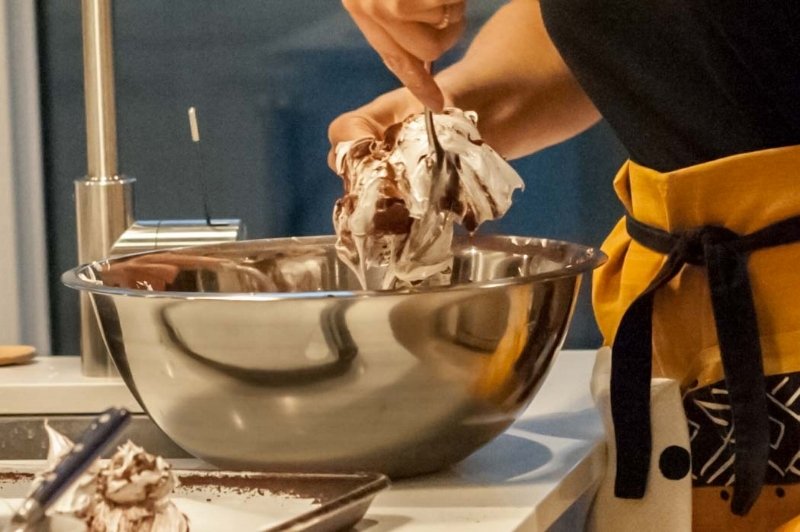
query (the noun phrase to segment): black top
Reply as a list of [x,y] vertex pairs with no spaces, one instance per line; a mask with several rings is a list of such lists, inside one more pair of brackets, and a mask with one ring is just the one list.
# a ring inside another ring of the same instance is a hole
[[548,32],[563,57],[590,98],[615,131],[634,161],[662,172],[739,153],[800,143],[800,0],[541,0],[541,8]]

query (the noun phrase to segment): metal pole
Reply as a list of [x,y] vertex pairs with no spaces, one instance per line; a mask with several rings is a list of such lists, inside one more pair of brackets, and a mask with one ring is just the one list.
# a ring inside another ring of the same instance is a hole
[[[87,148],[87,177],[75,181],[78,253],[79,263],[86,263],[108,256],[113,244],[134,221],[133,210],[133,185],[136,180],[118,175],[117,160],[116,112],[115,106],[111,6],[111,0],[82,0],[83,53]],[[83,374],[90,376],[111,376],[117,373],[105,346],[91,303],[87,295],[81,294],[81,353]]]

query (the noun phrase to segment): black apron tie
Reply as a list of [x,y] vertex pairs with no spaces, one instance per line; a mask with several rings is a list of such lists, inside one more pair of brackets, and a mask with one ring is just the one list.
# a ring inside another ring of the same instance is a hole
[[675,277],[686,264],[706,267],[713,312],[731,411],[735,458],[733,464],[735,479],[731,508],[735,515],[744,515],[749,511],[761,491],[768,464],[770,438],[764,375],[756,314],[747,268],[747,254],[756,250],[800,241],[800,216],[790,218],[743,236],[721,226],[705,226],[677,234],[672,234],[644,224],[627,215],[627,231],[633,240],[648,248],[667,255],[667,260],[647,288],[636,298],[623,315],[613,343],[610,395],[617,451],[616,497],[637,499],[644,497],[652,450],[650,415],[650,388],[652,368],[652,313],[655,292]]

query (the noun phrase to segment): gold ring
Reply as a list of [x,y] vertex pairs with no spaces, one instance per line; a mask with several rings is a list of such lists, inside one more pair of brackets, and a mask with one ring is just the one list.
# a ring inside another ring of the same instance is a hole
[[450,25],[450,15],[451,17],[450,9],[451,5],[446,3],[443,7],[443,12],[441,20],[436,24],[435,23],[434,28],[438,30],[442,30],[446,28]]

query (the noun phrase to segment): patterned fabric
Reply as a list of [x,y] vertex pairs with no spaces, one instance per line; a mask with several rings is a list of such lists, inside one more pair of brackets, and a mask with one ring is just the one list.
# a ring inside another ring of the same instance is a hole
[[723,227],[709,224],[671,234],[627,216],[626,229],[633,241],[652,250],[666,255],[667,259],[649,285],[633,302],[623,315],[613,345],[614,360],[611,378],[611,400],[618,456],[616,496],[642,499],[646,488],[650,450],[649,384],[652,372],[652,317],[655,294],[676,277],[687,264],[706,267],[708,277],[710,298],[726,385],[732,423],[731,439],[736,439],[735,458],[732,465],[736,479],[731,508],[736,515],[745,515],[758,498],[767,469],[770,450],[770,430],[762,355],[755,306],[747,267],[750,254],[762,249],[800,242],[800,216],[795,216],[742,236]]
[[[722,381],[711,385],[688,391],[684,394],[683,401],[688,423],[691,446],[693,485],[698,486],[731,486],[735,480],[733,470],[735,440],[732,436],[731,412],[725,385]],[[777,485],[800,483],[800,373],[766,376],[766,384],[770,425],[770,452],[765,484]]]
[[[743,154],[667,173],[658,172],[629,161],[615,178],[615,188],[628,213],[644,223],[670,233],[709,224],[719,224],[743,235],[800,213],[800,196],[797,192],[800,163],[800,146],[788,148]],[[707,269],[688,265],[654,297],[652,339],[655,376],[673,379],[681,384],[695,382],[693,389],[709,387],[707,401],[727,406],[727,401],[715,399],[710,391],[725,379],[719,348],[713,343],[717,330],[709,295]],[[800,374],[800,284],[800,243],[761,250],[749,256],[748,269],[758,317],[764,375]],[[593,301],[597,321],[608,345],[615,336],[623,314],[654,278],[664,263],[664,255],[633,242],[623,219],[607,238],[602,248],[609,257],[606,264],[594,272]],[[800,512],[800,482],[766,487],[746,517],[732,514],[733,489],[700,482],[691,490],[694,531],[717,530],[734,531],[773,530]],[[709,440],[698,432],[692,458],[699,478],[707,478],[714,463],[706,469],[705,477],[699,471],[721,446],[718,441],[730,432],[730,412],[707,409],[721,426],[691,403],[688,409],[696,425],[710,427]],[[793,452],[788,459],[773,458],[772,462],[785,473],[782,482],[791,482],[798,476],[788,470]],[[799,441],[797,427],[778,418],[792,433],[782,435],[782,442]],[[665,495],[656,498],[663,507],[671,509],[683,503]],[[725,469],[714,480],[724,484],[733,480]],[[654,442],[652,462],[660,464],[661,451]],[[779,416],[770,399],[766,418]],[[618,521],[626,520],[631,512],[623,510],[616,514]],[[653,476],[671,483],[657,468]],[[624,502],[644,503],[651,498],[646,492],[644,499]],[[718,471],[731,456],[729,448],[725,460],[716,466]],[[768,463],[769,483],[776,474]],[[769,393],[780,383],[770,379]],[[785,391],[788,404],[793,393]],[[665,530],[689,530],[666,526]],[[684,418],[687,440],[689,426]]]

